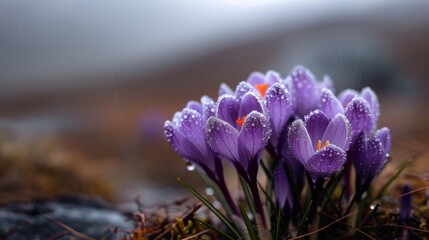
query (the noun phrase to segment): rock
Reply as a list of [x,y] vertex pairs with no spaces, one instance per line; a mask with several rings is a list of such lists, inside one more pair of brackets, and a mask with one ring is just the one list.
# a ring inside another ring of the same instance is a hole
[[[77,232],[96,239],[116,239],[114,229],[133,229],[133,224],[127,218],[124,213],[114,207],[101,199],[91,197],[76,195],[68,195],[49,200],[38,199],[33,202],[27,203],[10,203],[0,206],[0,239],[20,240],[21,239],[81,239],[70,233],[74,230]],[[73,230],[67,229],[68,226]]]

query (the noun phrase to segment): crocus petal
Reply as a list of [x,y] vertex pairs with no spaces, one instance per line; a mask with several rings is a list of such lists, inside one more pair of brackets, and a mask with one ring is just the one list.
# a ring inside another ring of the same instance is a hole
[[296,158],[299,161],[304,165],[305,165],[309,158],[313,155],[314,151],[312,144],[312,140],[311,140],[303,121],[300,119],[294,121],[290,127],[288,135],[289,145],[291,152]]
[[271,126],[273,131],[271,141],[277,147],[279,137],[284,127],[288,120],[294,113],[294,100],[289,92],[283,84],[279,83],[276,83],[270,87],[267,92],[265,96],[266,105],[270,118]]
[[235,93],[235,97],[239,99],[241,99],[246,93],[251,92],[257,93],[257,90],[250,84],[244,81],[241,81],[236,88]]
[[321,141],[326,128],[330,122],[328,117],[321,111],[317,110],[315,110],[305,117],[305,125],[313,145],[313,149],[317,149],[317,144],[320,139]]
[[332,92],[332,91],[326,88],[323,88],[322,91],[321,96],[320,109],[331,119],[335,117],[338,113],[344,113],[344,109],[341,103],[335,96]]
[[206,143],[205,139],[204,130],[205,121],[203,121],[201,114],[193,109],[185,108],[182,112],[181,118],[178,127],[179,131],[183,133],[186,137],[188,139],[195,145],[200,149],[205,149],[205,145]]
[[335,90],[334,85],[332,80],[329,75],[324,75],[323,78],[322,82],[320,84],[321,89],[326,88],[327,88],[333,92],[334,94],[335,92]]
[[263,74],[260,72],[252,72],[249,76],[247,80],[247,82],[253,86],[257,84],[263,84],[265,82],[264,79],[264,74]]
[[218,93],[219,96],[221,96],[225,94],[232,95],[234,94],[234,91],[226,84],[225,83],[221,83]]
[[226,122],[216,117],[210,117],[207,122],[206,126],[207,142],[209,145],[215,152],[224,157],[229,161],[235,164],[235,162],[239,161],[238,148],[238,136],[239,132],[236,129]]
[[330,145],[316,152],[308,161],[305,165],[306,170],[310,173],[314,181],[321,178],[326,178],[338,171],[341,170],[346,161],[346,155],[344,151],[334,145]]
[[379,111],[380,113],[379,106],[379,102],[377,96],[374,91],[370,88],[369,87],[365,87],[361,92],[361,97],[365,99],[368,103],[370,107],[373,119],[373,123],[374,127],[376,127],[379,116]]
[[358,96],[359,94],[358,92],[352,89],[346,89],[339,94],[338,98],[344,108],[346,108],[348,104],[352,101],[354,97]]
[[201,98],[202,110],[203,108],[202,112],[203,120],[206,121],[207,121],[208,118],[215,115],[215,111],[216,103],[211,98],[207,96],[204,96]]
[[254,160],[259,157],[263,150],[267,144],[270,137],[271,131],[269,121],[264,114],[253,110],[250,114],[248,114],[239,133],[238,142],[240,161],[245,168],[247,168],[249,161]]
[[275,169],[274,174],[274,192],[276,201],[279,205],[281,207],[287,207],[285,206],[286,202],[287,204],[288,209],[292,209],[293,205],[292,196],[293,193],[291,184],[286,174],[286,172],[282,163],[279,163]]
[[298,116],[302,117],[318,107],[319,103],[320,91],[318,84],[315,77],[309,70],[302,66],[295,66],[292,70],[288,77],[287,76],[286,82],[290,82],[292,88],[296,96],[297,106],[297,112]]
[[345,110],[345,114],[349,121],[352,127],[353,135],[354,140],[362,131],[369,135],[374,128],[373,123],[371,112],[368,103],[363,99],[359,97],[355,97],[348,105]]
[[215,116],[225,121],[231,125],[231,126],[235,126],[237,118],[242,116],[238,115],[239,106],[239,102],[237,99],[230,95],[223,95],[219,97],[217,105],[216,112]]
[[269,70],[266,74],[265,78],[265,82],[269,85],[267,86],[271,86],[276,83],[280,83],[282,80],[280,74],[278,72],[271,70]]
[[386,163],[387,159],[381,140],[376,135],[371,139],[367,140],[365,133],[361,133],[353,145],[353,148],[351,153],[354,158],[356,167],[357,176],[362,185],[366,182],[371,181],[374,176],[379,172]]
[[348,120],[344,114],[339,113],[331,120],[324,133],[322,138],[321,139],[322,143],[326,142],[327,140],[332,144],[336,146],[345,151],[347,151],[351,142],[352,138],[352,129],[350,124]]
[[246,116],[251,112],[253,111],[264,112],[263,109],[263,105],[262,101],[259,96],[252,92],[247,92],[242,98],[239,109],[239,113],[238,117],[241,117]]
[[390,153],[391,147],[391,137],[389,128],[383,127],[385,128],[380,129],[375,132],[375,136],[377,136],[381,141],[384,148],[385,153],[388,154]]
[[200,113],[201,115],[203,111],[201,104],[199,102],[193,101],[189,101],[186,106],[185,108],[188,108],[193,109]]

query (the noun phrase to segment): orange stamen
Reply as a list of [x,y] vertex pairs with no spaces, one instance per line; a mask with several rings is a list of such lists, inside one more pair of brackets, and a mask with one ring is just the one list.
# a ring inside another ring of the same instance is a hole
[[322,141],[320,140],[318,140],[317,146],[317,150],[319,150],[328,146],[329,146],[330,143],[329,140],[325,140],[327,141],[322,145]]
[[243,125],[246,118],[246,116],[244,116],[241,118],[239,117],[236,121],[236,122],[241,128],[242,126]]
[[256,84],[255,87],[259,92],[262,97],[264,97],[267,89],[268,88],[268,84],[266,83],[262,83],[264,84]]

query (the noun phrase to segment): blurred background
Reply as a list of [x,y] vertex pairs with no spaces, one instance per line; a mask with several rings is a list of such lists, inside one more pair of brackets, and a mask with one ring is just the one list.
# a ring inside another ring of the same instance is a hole
[[[393,163],[383,171],[385,175],[394,171],[396,166],[429,141],[429,113],[428,109],[429,77],[429,2],[412,0],[406,1],[379,0],[341,1],[250,0],[116,1],[66,1],[47,1],[3,0],[0,6],[0,201],[27,200],[72,192],[98,195],[115,202],[129,201],[139,196],[146,205],[176,200],[183,190],[176,180],[178,176],[190,181],[196,178],[196,174],[187,172],[185,162],[170,149],[163,136],[163,121],[172,118],[174,112],[183,108],[188,100],[197,100],[204,94],[216,99],[219,85],[224,82],[233,87],[253,71],[277,70],[284,78],[295,64],[306,65],[320,80],[325,73],[333,79],[337,93],[346,88],[360,89],[368,85],[378,93],[381,104],[381,117],[378,126],[389,126],[393,135]],[[422,150],[404,176],[405,180],[428,185],[429,152]]]

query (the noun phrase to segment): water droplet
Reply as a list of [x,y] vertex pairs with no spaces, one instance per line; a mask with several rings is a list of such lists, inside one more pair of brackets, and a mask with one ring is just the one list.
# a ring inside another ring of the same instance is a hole
[[210,196],[214,195],[214,190],[212,188],[208,187],[205,189],[205,191],[206,195]]
[[195,164],[192,163],[188,161],[186,164],[186,167],[188,171],[194,171],[196,168]]
[[215,201],[214,200],[213,205],[216,209],[220,209],[222,206],[220,202],[219,201]]

